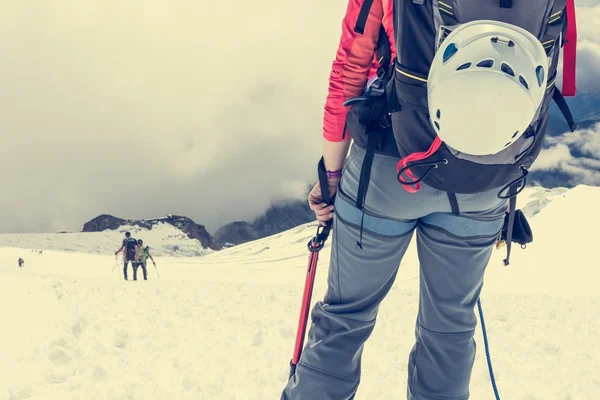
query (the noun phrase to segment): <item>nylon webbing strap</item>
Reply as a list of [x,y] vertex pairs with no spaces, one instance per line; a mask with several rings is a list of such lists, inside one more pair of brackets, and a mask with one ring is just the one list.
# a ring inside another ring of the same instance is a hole
[[[514,220],[516,208],[516,195],[515,195],[509,199],[509,216],[508,221],[506,241],[507,251],[507,256],[504,261],[504,265],[508,267],[509,263],[511,250],[512,239]],[[518,186],[513,186],[509,189],[511,194],[515,192]]]
[[447,193],[448,198],[451,206],[452,213],[459,216],[460,212],[456,195],[455,193]]
[[564,117],[569,126],[571,132],[574,132],[577,126],[572,115],[569,107],[564,97],[560,91],[555,87],[553,95],[553,99],[557,105]]
[[378,60],[379,60],[380,66],[384,68],[383,71],[387,70],[388,65],[391,60],[391,52],[389,39],[385,30],[382,23],[379,35],[376,52]]
[[354,31],[360,34],[364,34],[364,31],[370,10],[373,3],[373,0],[365,0],[362,6],[355,26]]
[[375,152],[377,141],[378,135],[375,133],[371,133],[367,135],[367,147],[366,152],[361,169],[357,194],[357,198],[356,205],[359,210],[363,210],[364,203],[366,196],[371,174],[371,170]]

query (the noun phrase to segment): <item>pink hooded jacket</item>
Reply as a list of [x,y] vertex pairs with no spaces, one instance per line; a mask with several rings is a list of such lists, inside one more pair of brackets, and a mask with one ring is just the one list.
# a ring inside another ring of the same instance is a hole
[[393,0],[374,0],[368,18],[363,35],[356,33],[354,27],[364,0],[349,0],[347,10],[342,23],[342,35],[330,75],[327,99],[324,109],[323,132],[323,137],[330,141],[337,142],[351,139],[344,130],[346,115],[348,110],[342,105],[346,100],[361,95],[368,80],[375,75],[379,65],[376,55],[376,48],[381,25],[383,25],[390,42],[392,53],[391,59],[395,60],[395,43],[393,23]]

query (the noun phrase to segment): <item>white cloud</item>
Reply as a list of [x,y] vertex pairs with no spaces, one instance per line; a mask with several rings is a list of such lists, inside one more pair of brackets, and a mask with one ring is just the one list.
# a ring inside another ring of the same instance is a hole
[[[341,22],[347,2],[261,0],[259,8],[256,3],[182,0],[163,2],[144,0],[85,2],[70,0],[50,0],[43,2],[21,1],[4,2],[0,16],[0,151],[0,231],[79,230],[84,221],[104,212],[127,218],[141,218],[169,213],[188,215],[212,230],[232,220],[253,218],[282,193],[301,198],[301,183],[316,179],[316,165],[321,152],[321,122],[330,69],[339,40]],[[599,1],[578,1],[580,50],[579,63],[579,89],[600,91],[596,69],[600,62],[598,19]],[[556,157],[565,157],[564,148],[556,150]]]
[[600,0],[576,0],[576,6],[578,10],[583,7],[591,7],[600,6]]
[[[256,217],[291,182],[313,180],[321,148],[321,123],[329,72],[339,38],[341,20],[345,7],[342,3],[326,5],[315,0],[289,4],[278,0],[261,0],[260,8],[254,3],[200,2],[189,0],[158,2],[144,0],[88,2],[50,0],[45,2],[4,2],[0,20],[0,131],[0,210],[0,231],[27,230],[78,230],[87,219],[104,212],[131,219],[174,212],[190,216],[212,229],[235,219]],[[292,190],[290,196],[298,196],[298,190]]]
[[531,169],[532,171],[541,170],[558,170],[563,163],[574,159],[570,152],[569,147],[564,144],[558,144],[542,151],[533,165]]
[[[592,129],[584,129],[571,132],[555,137],[549,137],[546,139],[550,147],[542,151],[532,167],[531,171],[559,171],[567,174],[573,178],[573,181],[583,184],[594,185],[600,185],[600,124],[596,124]],[[577,153],[578,157],[574,156],[573,153]]]

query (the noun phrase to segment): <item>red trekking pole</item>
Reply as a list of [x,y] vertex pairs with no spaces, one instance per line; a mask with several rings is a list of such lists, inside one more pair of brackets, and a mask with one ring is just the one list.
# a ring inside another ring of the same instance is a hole
[[[316,235],[308,242],[308,249],[310,253],[308,266],[300,312],[299,321],[294,350],[293,357],[290,363],[290,379],[294,374],[303,348],[311,300],[319,255],[320,250],[323,248],[331,229],[332,222],[330,219],[325,226],[319,226]],[[326,171],[322,157],[318,166],[318,173],[321,190],[322,200],[329,205],[333,202],[333,197],[329,200],[329,189],[327,181]]]

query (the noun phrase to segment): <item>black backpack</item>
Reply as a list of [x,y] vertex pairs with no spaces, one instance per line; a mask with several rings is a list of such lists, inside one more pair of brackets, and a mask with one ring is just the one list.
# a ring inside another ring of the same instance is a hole
[[125,239],[126,251],[128,258],[133,258],[135,254],[135,250],[137,245],[137,240],[133,238],[129,238]]
[[[549,57],[549,76],[546,94],[537,117],[530,125],[523,138],[512,145],[521,147],[499,153],[500,157],[486,159],[454,153],[444,144],[435,152],[412,162],[399,163],[397,177],[400,184],[410,188],[421,182],[447,193],[454,214],[459,213],[456,193],[476,193],[502,186],[497,197],[510,199],[510,206],[506,218],[503,237],[507,245],[506,265],[508,265],[516,205],[516,195],[525,188],[529,168],[541,152],[548,122],[548,111],[552,99],[556,102],[572,132],[577,128],[562,93],[554,86],[560,52],[564,45],[568,24],[567,5],[573,6],[572,0],[394,0],[396,56],[392,66],[389,40],[382,25],[377,46],[377,58],[382,60],[377,74],[379,79],[361,96],[347,101],[345,105],[350,107],[346,121],[346,130],[357,145],[367,149],[360,177],[356,206],[363,210],[374,153],[388,154],[408,161],[410,155],[427,152],[437,135],[430,122],[427,104],[427,75],[437,48],[454,28],[462,23],[483,19],[496,20],[519,26],[537,35]],[[364,0],[354,31],[362,35],[373,0]],[[394,131],[393,126],[402,127]]]

